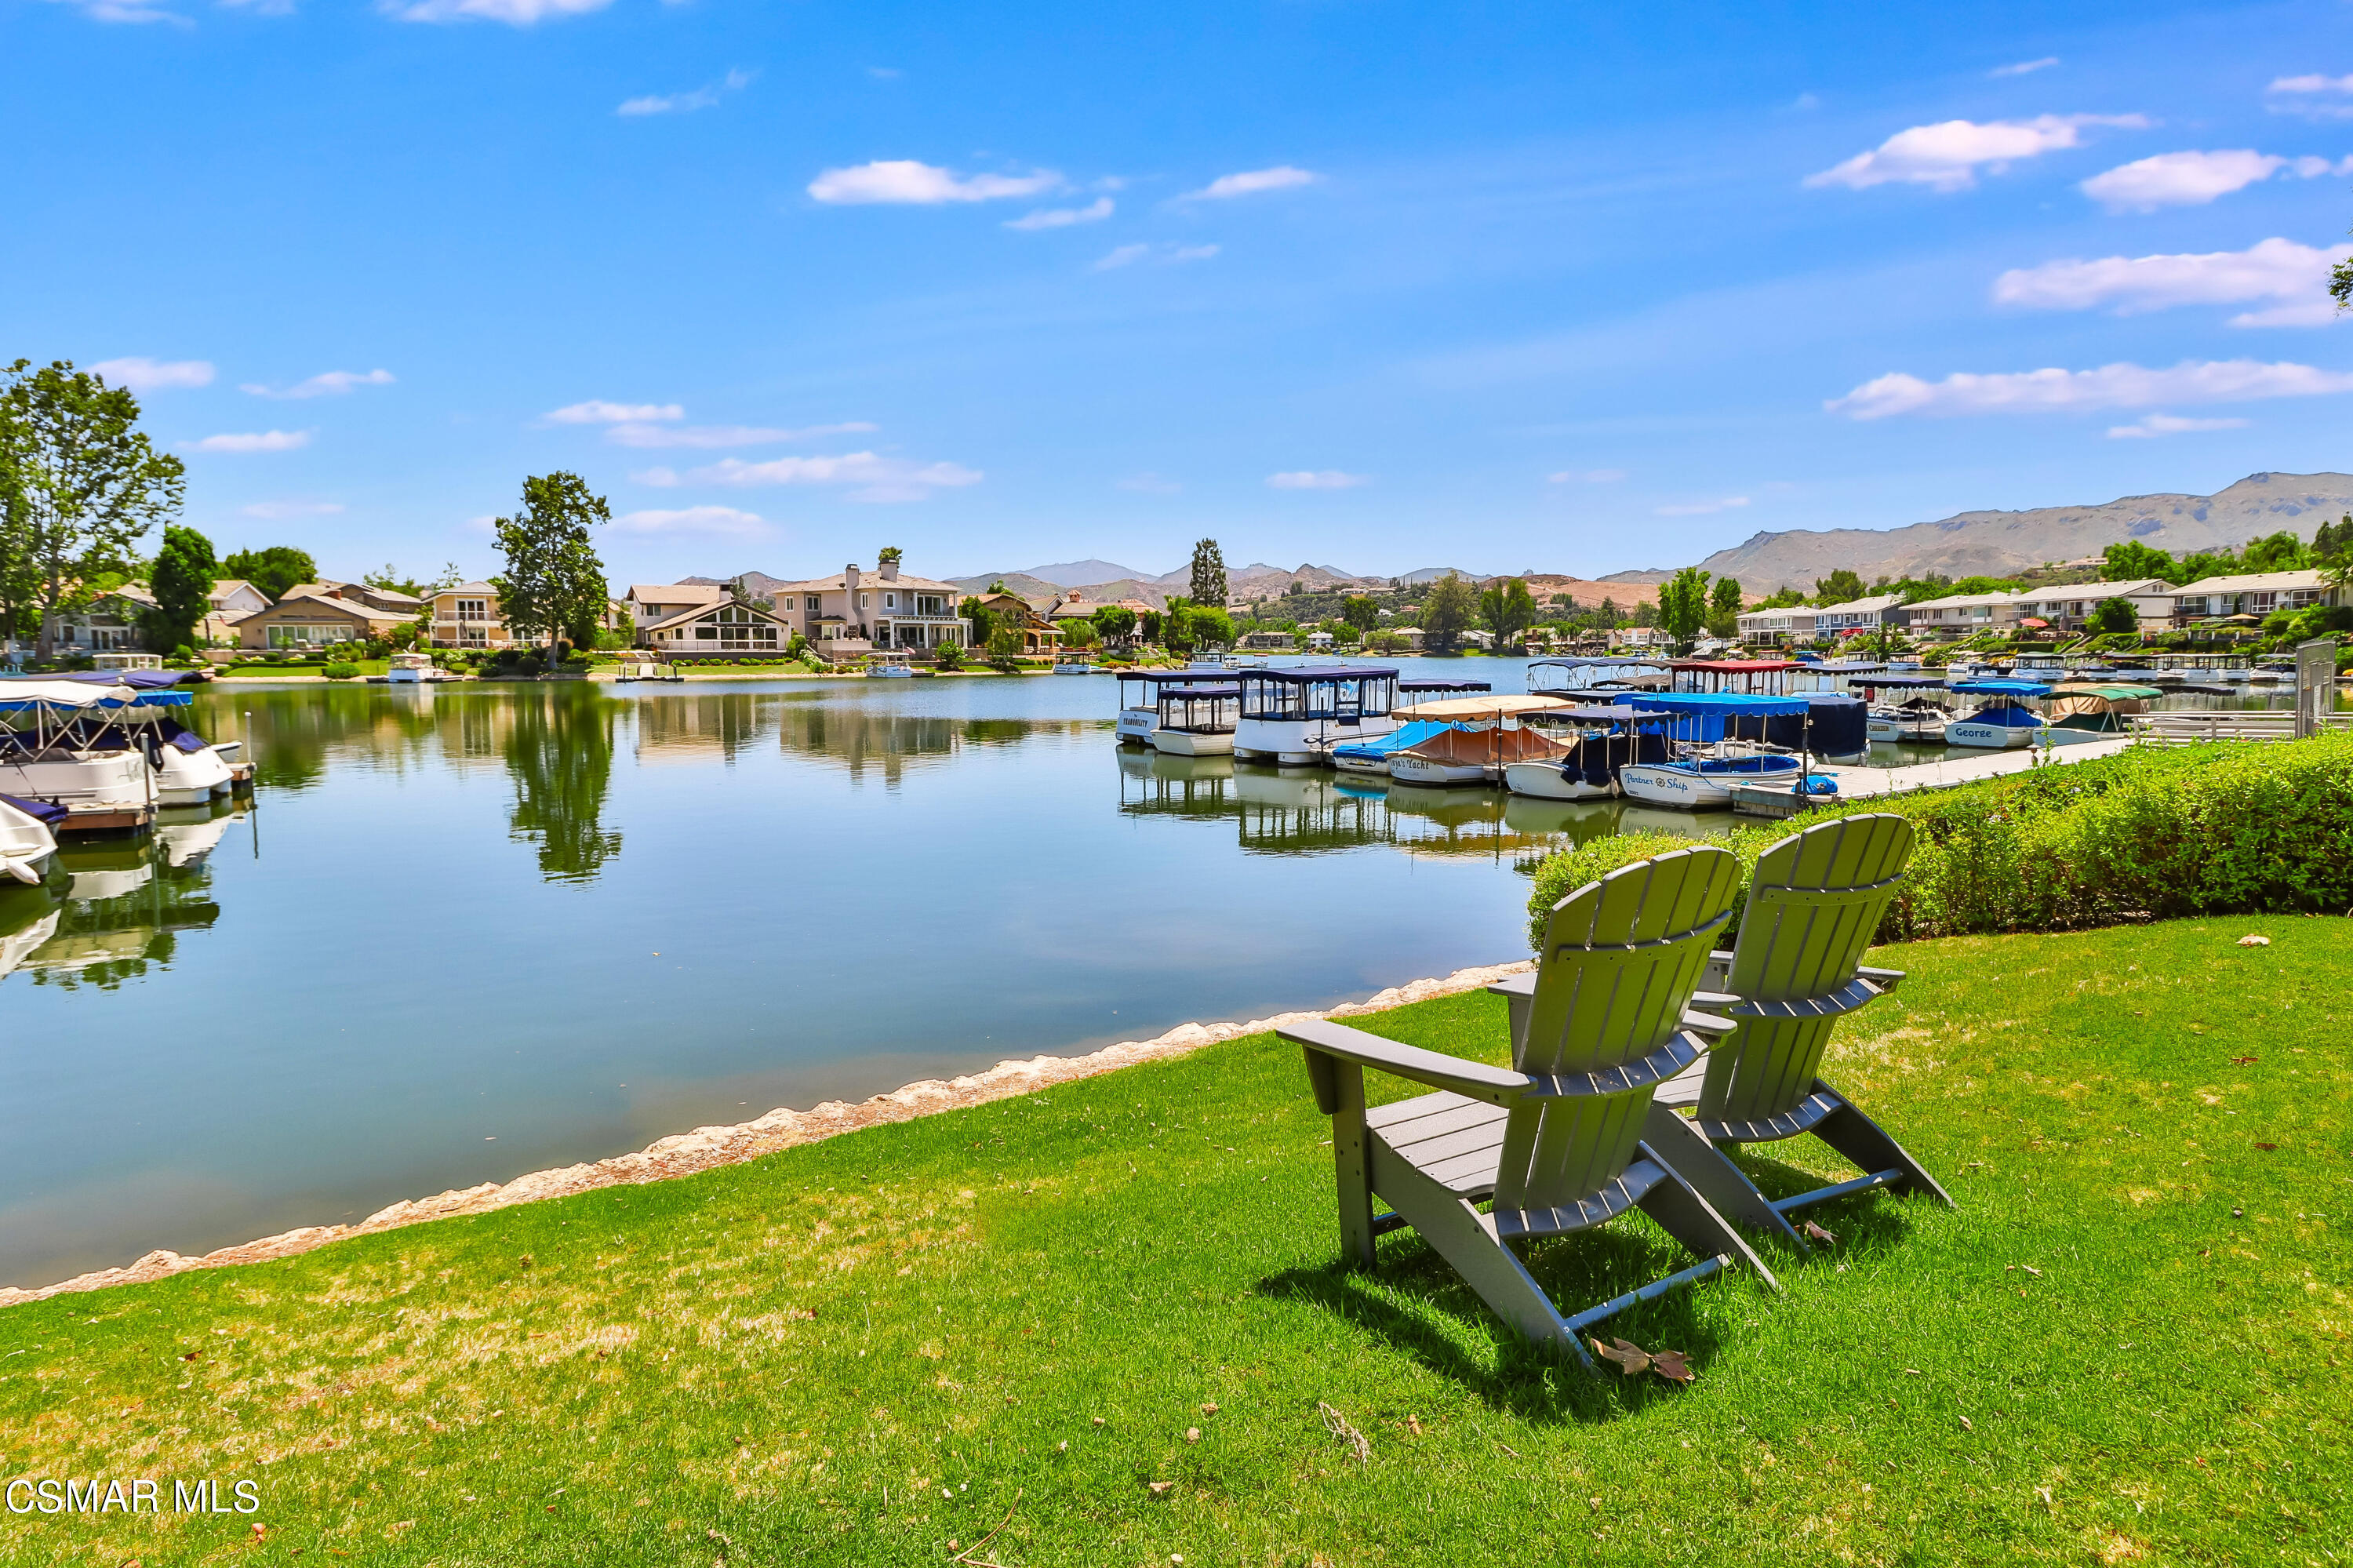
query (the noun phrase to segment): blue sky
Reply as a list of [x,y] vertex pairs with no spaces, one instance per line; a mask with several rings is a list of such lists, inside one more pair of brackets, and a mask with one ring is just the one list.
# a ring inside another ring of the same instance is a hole
[[810,576],[898,543],[913,570],[943,576],[1091,556],[1166,570],[1205,533],[1234,561],[1599,572],[1684,563],[1762,528],[1895,525],[1955,512],[2217,489],[2254,470],[2347,469],[2353,355],[2318,291],[2353,222],[2353,5],[2324,3],[1557,7],[1341,3],[934,6],[639,0],[0,0],[10,67],[0,90],[0,352],[110,366],[145,389],[151,429],[189,461],[189,518],[223,546],[299,543],[331,574],[495,566],[483,519],[512,505],[524,473],[572,467],[607,494],[619,519],[602,545],[617,582],[753,568]]

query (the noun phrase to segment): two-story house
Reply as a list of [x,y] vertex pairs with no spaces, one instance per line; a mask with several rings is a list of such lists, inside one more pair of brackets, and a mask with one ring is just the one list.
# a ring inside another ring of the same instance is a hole
[[2169,584],[2155,578],[2112,582],[2090,582],[2027,588],[2017,596],[2021,619],[2040,619],[2052,628],[2067,631],[2080,630],[2105,599],[2121,598],[2130,603],[2144,623],[2163,623],[2172,616],[2176,589]]
[[338,643],[386,639],[417,620],[417,609],[388,609],[369,601],[377,590],[353,591],[354,585],[319,583],[295,585],[277,604],[238,619],[235,624],[237,646],[244,650],[314,649]]
[[969,631],[958,612],[961,593],[953,584],[905,575],[896,560],[885,559],[870,574],[853,562],[836,577],[783,585],[775,590],[775,611],[825,657],[838,661],[879,649],[929,650],[948,642],[964,646]]
[[978,603],[989,615],[993,633],[997,629],[1009,630],[1021,638],[1020,652],[1025,656],[1050,656],[1060,649],[1060,635],[1047,614],[1042,614],[1026,599],[1008,591],[978,596]]
[[760,605],[739,599],[723,591],[718,600],[690,604],[670,615],[639,627],[639,644],[672,659],[745,653],[766,655],[781,654],[789,649],[794,629],[779,613]]
[[2297,609],[2340,602],[2342,598],[2318,569],[2208,578],[2181,588],[2171,599],[2171,621],[2177,628],[2199,620],[2249,613],[2262,618],[2280,609]]
[[512,646],[512,641],[500,611],[497,590],[489,583],[476,580],[441,589],[434,595],[430,639],[435,647],[493,650]]
[[634,641],[640,646],[650,646],[646,631],[657,623],[667,621],[685,611],[718,604],[730,599],[728,588],[715,584],[681,584],[663,585],[632,584],[621,601],[628,614],[628,626],[635,634]]
[[2000,592],[1991,594],[1949,596],[1911,604],[1905,612],[1909,631],[1915,636],[1953,640],[1988,631],[2008,632],[2014,628],[2020,617],[2019,596]]

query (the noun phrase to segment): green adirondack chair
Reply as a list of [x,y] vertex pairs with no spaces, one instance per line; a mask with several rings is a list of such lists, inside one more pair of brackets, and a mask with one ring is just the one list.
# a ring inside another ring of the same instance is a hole
[[[1281,1029],[1282,1036],[1301,1045],[1319,1107],[1333,1118],[1342,1242],[1356,1264],[1377,1266],[1376,1234],[1409,1224],[1459,1271],[1486,1304],[1529,1340],[1568,1354],[1594,1372],[1581,1331],[1636,1303],[1741,1264],[1778,1290],[1771,1272],[1722,1215],[1643,1140],[1653,1091],[1705,1055],[1685,1012],[1738,895],[1739,862],[1724,849],[1700,845],[1629,865],[1563,899],[1553,910],[1509,1070],[1390,1042],[1325,1020]],[[1513,1249],[1532,1239],[1586,1231],[1638,1206],[1701,1261],[1574,1316],[1562,1314]],[[1366,1066],[1429,1086],[1437,1092],[1367,1109],[1363,1073]],[[1376,1217],[1376,1195],[1390,1208]]]
[[[1788,1215],[1809,1205],[1877,1187],[1922,1192],[1949,1206],[1950,1196],[1897,1142],[1819,1075],[1825,1047],[1837,1022],[1898,986],[1904,973],[1860,963],[1914,851],[1915,831],[1901,816],[1878,813],[1847,817],[1806,830],[1769,848],[1757,863],[1737,941],[1732,949],[1711,954],[1706,990],[1695,1001],[1715,1018],[1694,1018],[1694,1025],[1715,1037],[1704,1061],[1658,1093],[1645,1134],[1683,1176],[1727,1215],[1797,1241]],[[1807,1135],[1817,1137],[1865,1174],[1769,1202],[1721,1150]]]

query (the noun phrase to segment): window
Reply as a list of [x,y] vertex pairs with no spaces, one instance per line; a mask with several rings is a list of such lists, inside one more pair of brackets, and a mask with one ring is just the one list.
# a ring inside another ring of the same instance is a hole
[[455,618],[460,621],[480,621],[488,620],[487,600],[480,599],[459,599],[455,601]]
[[857,596],[857,608],[861,611],[867,609],[870,606],[871,597],[870,593],[861,590]]
[[730,606],[703,618],[694,626],[694,639],[699,642],[715,642],[721,651],[774,651],[778,647],[777,626],[746,608]]
[[884,596],[884,606],[886,609],[897,609],[896,592],[886,592]]

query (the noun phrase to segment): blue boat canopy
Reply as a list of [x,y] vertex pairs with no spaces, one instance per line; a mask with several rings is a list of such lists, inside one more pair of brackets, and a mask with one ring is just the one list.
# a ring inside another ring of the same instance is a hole
[[1377,760],[1421,744],[1448,730],[1458,726],[1440,721],[1421,720],[1409,722],[1384,736],[1366,740],[1351,742],[1333,747],[1333,754],[1367,760]]
[[1956,693],[2018,697],[2038,697],[2049,694],[2052,688],[2044,683],[2011,679],[1993,679],[1953,683],[1948,688]]
[[1778,696],[1758,694],[1731,693],[1644,693],[1626,694],[1616,699],[1616,705],[1681,714],[1737,717],[1756,717],[1807,715],[1808,704],[1801,695]]

